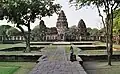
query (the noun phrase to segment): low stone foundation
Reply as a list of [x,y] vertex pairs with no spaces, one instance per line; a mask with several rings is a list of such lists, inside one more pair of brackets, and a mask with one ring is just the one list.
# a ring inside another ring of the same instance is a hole
[[11,62],[15,61],[16,62],[35,62],[43,55],[0,55],[0,63],[2,61]]
[[[100,61],[105,60],[103,61],[107,60],[108,56],[107,58],[107,55],[77,55],[83,59],[83,61],[89,61],[102,60]],[[113,62],[115,60],[116,61],[120,61],[120,55],[113,55],[112,58]]]
[[[22,50],[26,49],[26,47],[11,47],[13,48],[9,48],[1,49],[0,51],[24,51]],[[37,51],[42,49],[43,48],[45,47],[30,47],[32,51]]]

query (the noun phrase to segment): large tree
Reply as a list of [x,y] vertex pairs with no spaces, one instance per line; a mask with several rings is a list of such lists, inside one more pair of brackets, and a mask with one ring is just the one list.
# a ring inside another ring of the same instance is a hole
[[[113,33],[113,29],[112,31],[113,27],[113,11],[120,7],[120,0],[70,0],[71,5],[72,4],[75,4],[76,7],[81,8],[85,6],[95,5],[97,8],[99,13],[99,17],[100,15],[102,17],[102,21],[104,26],[106,29],[106,35],[107,39],[106,37],[106,42],[108,54],[108,65],[111,65],[112,52],[113,52],[112,48],[113,44],[112,39]],[[106,14],[106,22],[104,21],[104,17],[101,13],[100,8],[104,8],[103,9]]]
[[[24,36],[26,43],[26,48],[25,52],[30,52],[30,35],[31,31],[30,27],[31,23],[34,23],[36,19],[37,18],[41,20],[42,17],[51,16],[52,16],[52,14],[56,12],[57,14],[61,7],[59,4],[55,4],[54,1],[55,0],[0,0],[0,7],[2,11],[3,9],[4,14],[4,18],[9,22],[11,22],[17,25],[15,26],[20,29]],[[24,28],[20,26],[24,26],[23,25],[27,27],[28,31],[28,33],[26,34],[25,35]],[[1,19],[3,19],[2,17]]]

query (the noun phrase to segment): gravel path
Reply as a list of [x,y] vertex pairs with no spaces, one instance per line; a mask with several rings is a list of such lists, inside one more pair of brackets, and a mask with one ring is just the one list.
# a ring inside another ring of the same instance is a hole
[[57,48],[51,51],[53,52],[46,52],[46,56],[48,56],[42,61],[41,61],[37,64],[36,65],[33,69],[29,74],[87,74],[84,70],[82,66],[77,62],[73,62],[67,61],[67,57],[65,52],[65,48],[63,47],[55,47]]

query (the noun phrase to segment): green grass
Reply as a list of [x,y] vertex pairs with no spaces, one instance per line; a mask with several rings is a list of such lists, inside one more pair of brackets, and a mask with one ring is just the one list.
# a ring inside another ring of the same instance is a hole
[[65,47],[65,51],[66,53],[70,53],[70,45],[69,47]]
[[0,74],[12,74],[17,70],[19,69],[19,66],[5,66],[1,65],[3,66],[0,65]]
[[98,50],[82,50],[82,51],[78,53],[83,54],[92,54],[90,55],[95,54],[97,55],[98,54],[107,54],[107,52],[106,51]]
[[86,71],[89,73],[87,74],[120,74],[120,62],[119,61],[115,62],[115,61],[112,62],[112,66],[108,66],[106,61],[87,61],[89,62],[84,62],[84,66]]
[[0,44],[0,49],[11,48],[13,45],[14,44]]
[[15,47],[25,47],[25,44],[24,43],[21,43],[17,44],[0,44],[0,50],[3,49]]
[[[95,45],[106,45],[106,43],[98,41],[97,42],[96,40]],[[120,45],[116,44],[113,44],[113,47],[116,48],[120,48]]]
[[98,41],[97,42],[96,40],[95,45],[105,45],[106,43]]
[[35,62],[0,62],[0,74],[28,74],[29,72],[29,70],[30,72],[35,65]]
[[[65,47],[65,51],[68,55],[70,52],[70,46],[66,46],[68,47]],[[77,55],[78,54],[78,50],[81,50],[79,48],[73,47],[74,53],[75,54]]]
[[31,55],[41,55],[42,53],[38,51],[32,51],[28,53],[24,53],[23,51],[8,51],[10,52],[4,51],[0,51],[0,55],[28,55],[26,54]]
[[42,51],[50,52],[55,51],[57,46],[55,45],[56,46],[50,45],[49,46],[42,49]]
[[[79,52],[79,54],[87,54],[96,55],[103,54],[107,54],[107,51],[105,50],[81,50],[83,51]],[[113,51],[113,55],[116,54],[120,54],[120,51]]]
[[114,44],[113,47],[116,48],[120,49],[120,45]]

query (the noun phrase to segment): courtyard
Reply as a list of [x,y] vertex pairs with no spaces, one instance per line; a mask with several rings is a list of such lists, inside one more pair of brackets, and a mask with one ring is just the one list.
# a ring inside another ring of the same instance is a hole
[[[120,66],[119,59],[120,51],[118,50],[114,50],[113,55],[114,56],[115,54],[116,58],[114,57],[112,62],[112,66],[108,66],[107,63],[107,59],[103,57],[105,56],[106,58],[107,54],[107,51],[103,48],[104,44],[105,43],[98,44],[98,42],[94,41],[88,42],[90,41],[83,41],[81,42],[47,42],[49,45],[44,45],[46,42],[35,42],[31,42],[31,48],[33,47],[37,47],[37,49],[35,48],[29,53],[25,53],[23,52],[23,48],[15,49],[14,48],[22,45],[24,47],[23,45],[25,45],[24,43],[12,44],[1,44],[0,53],[0,61],[1,59],[0,66],[0,73],[3,74],[20,74],[18,73],[27,74],[34,74],[35,72],[35,70],[40,74],[49,73],[56,74],[61,73],[68,74],[66,73],[81,74],[106,74],[110,73],[111,74],[116,73],[114,74],[119,74],[119,64]],[[81,64],[78,62],[81,60],[77,59],[79,60],[72,62],[70,60],[70,47],[72,46],[74,50],[74,54],[75,54],[77,58],[80,57],[81,57],[83,63]],[[43,57],[38,63],[36,63],[38,60],[42,55],[45,55],[47,57]],[[99,46],[103,47],[101,48],[94,47],[96,46],[96,45]],[[119,47],[116,45],[114,45],[114,47]],[[86,46],[88,48],[85,49],[84,47]],[[83,47],[83,51],[82,48],[79,47]],[[87,44],[90,43],[91,45]],[[88,49],[89,46],[90,49]],[[53,69],[50,68],[54,67],[53,68]],[[5,46],[7,45],[8,47]],[[40,69],[38,70],[35,69]],[[80,44],[82,45],[79,45]],[[40,48],[41,47],[43,48]],[[91,48],[92,47],[94,48]],[[86,56],[88,57],[85,57]],[[28,58],[30,59],[27,59]]]
[[118,0],[0,0],[0,74],[120,74],[120,1]]

